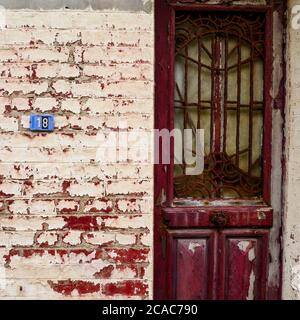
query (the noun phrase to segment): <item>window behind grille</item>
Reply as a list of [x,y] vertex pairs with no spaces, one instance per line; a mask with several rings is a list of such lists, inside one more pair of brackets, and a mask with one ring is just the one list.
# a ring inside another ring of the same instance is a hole
[[[189,176],[185,175],[186,164],[175,165],[174,180],[174,189],[175,197],[180,198],[219,199],[232,198],[253,199],[262,197],[263,157],[262,147],[263,135],[264,89],[264,17],[258,14],[202,13],[176,12],[175,76],[175,128],[184,129],[204,129],[205,141],[205,168],[203,174],[196,176]],[[175,139],[175,157],[184,151],[177,145]]]

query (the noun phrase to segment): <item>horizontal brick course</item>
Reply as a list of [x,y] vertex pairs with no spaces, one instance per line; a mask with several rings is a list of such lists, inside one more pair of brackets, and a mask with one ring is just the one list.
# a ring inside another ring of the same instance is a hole
[[[117,145],[117,155],[126,150],[126,157],[116,163],[112,145],[106,146],[99,136],[123,132],[149,132],[153,128],[154,58],[153,15],[141,13],[77,11],[60,12],[6,11],[6,26],[0,30],[0,262],[6,273],[7,285],[5,289],[0,288],[0,298],[29,299],[68,299],[72,298],[91,299],[121,298],[134,299],[152,298],[152,255],[151,246],[153,219],[153,165],[136,158],[136,148],[129,139],[129,146]],[[31,113],[53,113],[55,117],[55,131],[51,133],[30,132],[29,127],[29,117]]]

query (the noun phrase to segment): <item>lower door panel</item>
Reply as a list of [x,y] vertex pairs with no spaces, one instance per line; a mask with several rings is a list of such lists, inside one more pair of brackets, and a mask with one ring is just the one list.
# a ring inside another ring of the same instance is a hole
[[267,266],[268,262],[268,230],[251,229],[201,230],[185,229],[187,230],[167,230],[167,269],[168,295],[169,299],[188,300],[209,300],[213,299],[236,300],[252,300],[265,299]]
[[218,263],[219,267],[219,278],[218,295],[219,299],[232,300],[260,300],[265,299],[266,289],[266,284],[268,257],[268,230],[227,230],[220,233],[219,238],[219,259]]
[[215,298],[216,272],[217,234],[215,231],[198,230],[181,230],[179,231],[169,231],[167,245],[168,259],[168,277],[169,299],[188,300],[206,300]]

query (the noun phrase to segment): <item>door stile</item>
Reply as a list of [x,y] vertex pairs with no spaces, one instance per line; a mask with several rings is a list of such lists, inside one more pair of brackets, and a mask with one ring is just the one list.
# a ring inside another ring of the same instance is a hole
[[272,119],[273,99],[271,94],[273,85],[272,81],[273,75],[273,38],[272,27],[273,23],[272,12],[271,8],[269,8],[266,13],[265,34],[265,48],[264,73],[265,77],[264,82],[264,104],[265,108],[264,117],[264,138],[263,143],[264,149],[263,155],[264,159],[263,168],[264,172],[263,181],[263,192],[264,201],[269,204],[271,203],[271,182],[272,160]]
[[[167,5],[165,1],[155,1],[155,32],[156,36],[155,51],[155,79],[157,84],[155,87],[155,104],[156,108],[155,117],[155,128],[159,130],[169,127],[170,123],[169,117],[170,115],[170,98],[167,93],[170,89],[170,62],[169,58],[171,50],[170,45],[170,35],[169,33],[171,24],[170,19],[172,9]],[[162,216],[162,206],[166,201],[169,194],[169,188],[168,184],[169,178],[164,164],[160,162],[154,165],[154,254],[154,299],[166,299],[167,282],[165,273],[167,269],[165,250],[166,250],[166,232]],[[155,158],[159,159],[163,153],[162,144],[155,148]]]

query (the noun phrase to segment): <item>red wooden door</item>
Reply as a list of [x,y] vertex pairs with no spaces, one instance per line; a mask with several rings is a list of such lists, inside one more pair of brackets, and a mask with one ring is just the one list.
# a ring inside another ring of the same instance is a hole
[[[156,1],[156,129],[204,130],[204,171],[196,175],[187,175],[188,164],[184,161],[178,164],[175,157],[178,152],[176,138],[171,138],[171,160],[169,165],[162,163],[156,165],[155,172],[155,298],[172,299],[267,299],[267,277],[269,262],[270,229],[273,225],[273,209],[271,205],[272,103],[271,91],[272,39],[271,12],[270,7],[236,7],[208,6],[196,4],[179,4],[175,1]],[[159,153],[165,152],[161,141]]]

